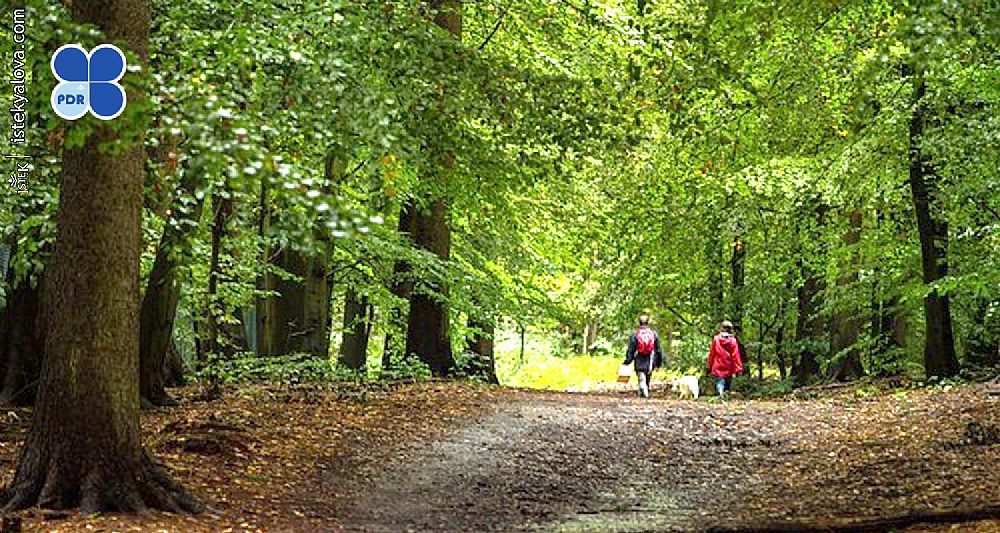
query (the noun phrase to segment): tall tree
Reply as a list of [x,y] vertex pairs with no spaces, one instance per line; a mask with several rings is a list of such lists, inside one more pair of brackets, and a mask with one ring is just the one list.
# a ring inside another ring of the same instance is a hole
[[[308,353],[317,357],[329,357],[331,290],[329,266],[332,248],[327,228],[320,223],[311,228],[311,236],[314,240],[315,250],[304,251],[288,245],[278,248],[277,254],[266,247],[265,262],[273,264],[291,276],[267,273],[260,279],[259,288],[276,293],[257,300],[257,346],[259,354],[269,356],[297,352]],[[344,176],[345,157],[337,147],[326,150],[323,192],[328,194],[338,187]],[[272,224],[269,191],[264,184],[261,194],[259,230],[262,236],[266,236]]]
[[[447,288],[442,282],[430,284],[428,290],[415,291],[411,294],[409,316],[407,326],[406,355],[414,354],[427,364],[435,375],[448,375],[453,372],[455,364],[451,345],[449,321],[449,309],[447,303]],[[448,211],[446,199],[440,196],[431,200],[426,208],[416,212],[414,243],[445,261],[450,258],[450,229],[448,223]],[[430,6],[434,14],[434,22],[457,39],[462,40],[462,2],[455,0],[433,0]],[[431,166],[435,174],[451,170],[454,165],[455,154],[443,149],[438,142],[430,142]],[[426,176],[431,180],[439,176]],[[451,59],[457,61],[460,56],[456,56]],[[439,102],[440,107],[444,107],[444,102]]]
[[[801,246],[798,261],[801,283],[797,291],[797,318],[795,338],[798,356],[793,362],[792,372],[797,383],[804,384],[816,375],[820,368],[818,357],[826,332],[825,325],[819,316],[822,305],[822,296],[826,286],[824,278],[814,265],[816,261],[815,253],[821,250],[814,250],[807,246]],[[818,199],[812,213],[817,226],[824,226],[828,206]],[[815,230],[810,230],[802,244],[807,245],[817,240]]]
[[933,285],[948,275],[947,251],[948,239],[948,228],[939,204],[936,172],[933,162],[926,157],[922,145],[927,115],[929,111],[926,99],[926,81],[920,68],[909,67],[913,86],[912,99],[912,111],[909,127],[909,181],[920,240],[923,280],[929,291],[924,298],[925,323],[924,368],[927,376],[947,377],[955,375],[960,369],[955,350],[949,296]]
[[[139,421],[139,280],[141,189],[145,158],[141,132],[135,142],[115,153],[103,146],[120,138],[109,125],[97,125],[82,146],[64,149],[56,237],[43,300],[50,311],[45,341],[45,353],[33,422],[22,449],[13,481],[7,491],[6,509],[17,509],[35,505],[59,508],[79,507],[86,512],[105,510],[140,510],[150,507],[173,510],[195,510],[199,505],[160,468],[141,445]],[[120,42],[139,60],[146,61],[150,22],[150,8],[145,0],[101,0],[73,3],[71,9],[76,22],[96,24],[110,40]],[[130,107],[142,103],[144,95],[129,84]]]

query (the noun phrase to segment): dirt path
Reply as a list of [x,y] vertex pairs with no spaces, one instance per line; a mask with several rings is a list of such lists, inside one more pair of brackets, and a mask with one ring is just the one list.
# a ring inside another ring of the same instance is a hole
[[[216,511],[187,517],[157,511],[145,516],[91,515],[33,510],[22,512],[23,532],[158,531],[173,533],[259,532],[539,531],[548,532],[655,531],[707,531],[715,526],[748,533],[764,525],[789,524],[792,531],[808,525],[853,524],[866,517],[905,516],[916,511],[979,509],[1000,503],[1000,399],[978,385],[949,391],[911,391],[860,398],[851,387],[834,397],[767,402],[733,401],[726,404],[658,398],[646,401],[629,394],[600,395],[534,392],[453,382],[419,383],[248,385],[225,388],[221,397],[205,397],[196,385],[178,391],[181,407],[143,412],[144,443],[175,477]],[[0,484],[9,483],[30,419],[30,409],[0,410]],[[912,531],[1000,531],[1000,520],[917,526]]]
[[[390,461],[343,506],[340,521],[348,531],[697,531],[719,526],[752,529],[763,524],[833,524],[866,517],[896,515],[923,509],[969,508],[1000,504],[1000,443],[976,436],[976,429],[1000,425],[1000,402],[974,389],[952,394],[917,393],[868,401],[854,398],[800,402],[733,402],[722,404],[613,396],[511,393],[497,412],[423,445],[403,461]],[[966,524],[963,530],[997,531],[1000,523]]]

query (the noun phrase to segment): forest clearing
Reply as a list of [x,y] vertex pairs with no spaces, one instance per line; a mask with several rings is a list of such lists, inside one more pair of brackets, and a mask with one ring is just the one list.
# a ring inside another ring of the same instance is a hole
[[[182,391],[180,408],[147,412],[142,415],[147,444],[182,482],[215,508],[194,518],[155,512],[144,518],[115,515],[85,517],[53,511],[23,513],[23,531],[162,531],[179,532],[240,531],[758,531],[767,526],[796,526],[783,531],[820,531],[822,527],[856,525],[875,518],[898,517],[899,531],[995,531],[1000,526],[998,405],[1000,397],[983,384],[945,391],[899,390],[862,398],[853,391],[825,392],[819,398],[729,402],[679,401],[662,391],[647,401],[629,395],[548,393],[459,383],[429,382],[368,387],[340,385],[257,386],[226,389],[218,400],[205,401],[193,386]],[[9,481],[17,447],[26,427],[20,411],[7,411],[0,449],[3,479]],[[967,521],[944,514],[945,524],[931,524],[911,516],[917,512],[965,512]],[[888,531],[886,523],[866,531]]]

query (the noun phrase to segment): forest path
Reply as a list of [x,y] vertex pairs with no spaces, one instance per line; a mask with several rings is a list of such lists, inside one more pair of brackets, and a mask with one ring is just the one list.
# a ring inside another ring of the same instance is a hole
[[[848,398],[781,402],[734,401],[726,403],[695,402],[616,395],[557,394],[510,391],[500,408],[449,433],[412,447],[403,460],[390,461],[373,470],[371,480],[357,487],[355,498],[340,508],[339,522],[349,531],[704,531],[714,527],[751,531],[764,524],[845,524],[855,519],[903,515],[916,510],[977,508],[1000,504],[996,488],[1000,483],[1000,442],[990,441],[988,428],[1000,425],[1000,401],[974,387],[947,395],[922,392],[872,399]],[[994,531],[1000,522],[961,525],[963,531]]]

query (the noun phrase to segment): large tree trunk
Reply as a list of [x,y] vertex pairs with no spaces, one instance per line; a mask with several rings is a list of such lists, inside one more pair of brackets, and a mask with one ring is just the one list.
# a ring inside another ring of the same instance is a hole
[[318,357],[329,356],[328,324],[329,302],[327,276],[328,257],[325,253],[314,257],[286,247],[276,257],[274,264],[302,280],[288,279],[271,275],[265,277],[263,288],[277,292],[278,296],[270,296],[258,303],[258,349],[261,356],[274,356],[297,352],[308,353]]
[[[449,321],[449,310],[445,301],[447,297],[447,287],[440,283],[429,283],[429,288],[424,290],[416,290],[411,294],[409,316],[407,327],[406,354],[414,354],[429,366],[433,374],[439,376],[446,376],[451,374],[454,368],[454,361],[451,345]],[[448,260],[450,253],[450,233],[446,220],[446,208],[443,200],[437,200],[431,203],[429,212],[416,214],[416,245],[433,253],[443,260]]]
[[40,279],[36,287],[31,287],[26,279],[8,295],[6,305],[0,313],[0,328],[2,328],[3,341],[0,345],[0,360],[4,365],[2,388],[0,392],[0,404],[26,406],[33,405],[43,356],[44,338],[43,332],[45,327],[41,305],[41,294],[44,281]]
[[303,322],[303,331],[297,337],[293,347],[295,351],[312,354],[317,357],[328,358],[330,354],[329,339],[330,335],[329,324],[331,301],[329,291],[328,277],[330,257],[330,252],[328,245],[324,242],[322,252],[315,256],[306,257],[305,269],[302,274],[304,281]]
[[495,332],[494,325],[486,320],[480,320],[470,316],[468,323],[469,328],[475,330],[473,337],[469,339],[467,349],[474,355],[467,373],[473,377],[478,377],[491,384],[499,384],[496,374],[494,351],[494,338]]
[[341,364],[351,369],[358,370],[365,368],[371,327],[370,320],[370,306],[366,297],[360,295],[352,289],[348,289],[345,297],[343,326],[344,330],[339,359]]
[[[46,318],[45,353],[32,425],[23,447],[11,486],[7,491],[7,510],[35,506],[62,508],[81,507],[84,512],[104,510],[140,510],[150,507],[179,511],[197,509],[197,505],[150,457],[141,445],[139,419],[139,274],[141,198],[145,156],[141,136],[129,147],[114,155],[101,147],[118,137],[111,127],[97,126],[81,147],[64,149],[56,237],[43,295]],[[110,40],[127,44],[133,53],[145,61],[150,21],[149,7],[144,0],[107,0],[72,4],[75,21],[96,24]],[[143,93],[130,89],[129,106],[142,105]]]
[[[414,354],[428,364],[433,374],[440,376],[450,375],[454,369],[454,360],[451,348],[449,320],[449,309],[447,303],[447,287],[441,283],[431,283],[429,291],[415,291],[411,294],[405,354]],[[436,198],[430,204],[428,210],[416,212],[415,245],[433,253],[443,260],[448,260],[450,256],[450,229],[447,224],[447,204],[443,198]],[[462,40],[462,2],[458,0],[432,0],[432,6],[435,10],[434,22],[457,39]],[[453,167],[454,154],[439,150],[435,145],[430,150],[435,160],[435,171]]]
[[[912,194],[920,239],[923,276],[924,283],[930,285],[947,276],[948,270],[947,258],[948,232],[947,223],[942,214],[936,213],[937,189],[935,170],[932,163],[924,156],[921,145],[924,129],[927,106],[924,100],[926,87],[922,73],[916,73],[914,82],[913,107],[909,131],[909,181]],[[949,296],[933,288],[924,298],[926,329],[925,333],[924,364],[926,376],[953,377],[959,370],[959,365],[955,351],[952,327]]]
[[[320,251],[312,255],[286,247],[274,254],[274,250],[265,250],[265,262],[272,263],[300,279],[292,280],[268,273],[263,276],[258,285],[260,290],[275,291],[278,295],[261,298],[256,302],[257,336],[257,352],[262,356],[274,356],[297,352],[308,353],[316,357],[329,357],[330,314],[332,286],[329,276],[329,265],[332,249],[325,230],[317,229],[316,235]],[[330,191],[343,179],[344,159],[336,149],[332,148],[327,153],[325,164],[326,191]],[[259,229],[260,235],[265,238],[271,229],[271,210],[266,183],[261,190]]]
[[[172,350],[172,335],[180,289],[176,274],[176,269],[183,244],[200,219],[202,210],[202,201],[197,199],[189,213],[178,212],[173,219],[166,223],[147,284],[147,288],[142,301],[140,316],[140,391],[143,405],[168,406],[177,404],[165,391],[167,353]],[[189,168],[181,182],[181,196],[193,196],[197,185],[198,173]]]
[[[861,362],[861,352],[857,344],[861,332],[862,324],[861,317],[856,307],[841,305],[831,320],[831,357],[843,353],[838,363],[831,366],[827,374],[833,379],[845,381],[859,378],[865,373]],[[858,210],[853,210],[848,215],[849,225],[843,239],[844,246],[851,249],[851,259],[843,265],[843,271],[836,283],[843,293],[849,292],[851,286],[857,283],[860,256],[856,249],[860,239],[862,224],[862,213]]]

